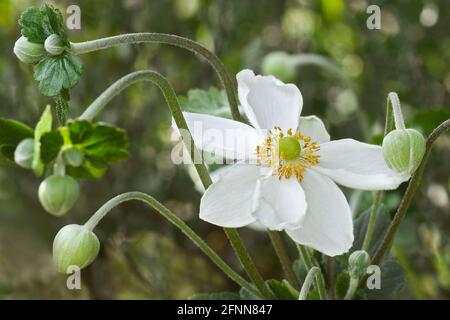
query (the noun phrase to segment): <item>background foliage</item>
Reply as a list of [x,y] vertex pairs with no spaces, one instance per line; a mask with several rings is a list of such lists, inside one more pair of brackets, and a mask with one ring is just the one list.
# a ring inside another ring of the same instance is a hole
[[[386,95],[391,90],[399,93],[407,123],[428,134],[437,123],[450,117],[450,92],[450,8],[445,0],[421,0],[369,1],[382,7],[382,30],[369,30],[366,26],[368,0],[280,0],[276,1],[222,0],[145,0],[53,1],[63,12],[69,4],[78,4],[82,11],[82,30],[68,33],[71,41],[82,41],[121,33],[150,31],[176,34],[197,40],[217,53],[233,75],[243,68],[251,68],[260,73],[265,54],[279,50],[292,54],[321,54],[339,67],[347,81],[341,79],[325,67],[305,65],[298,68],[290,80],[300,87],[304,100],[303,114],[316,114],[323,118],[333,138],[351,137],[377,143],[383,128]],[[160,92],[150,84],[138,84],[128,89],[111,103],[100,119],[127,129],[130,139],[131,156],[129,161],[113,164],[101,181],[83,181],[81,198],[74,209],[60,220],[42,210],[37,198],[38,179],[30,172],[0,158],[0,298],[184,298],[199,292],[237,290],[194,246],[150,209],[138,203],[127,203],[114,210],[96,231],[103,245],[98,260],[83,273],[83,286],[81,291],[67,291],[64,276],[57,275],[51,263],[51,243],[58,229],[68,223],[83,223],[102,204],[114,195],[131,190],[139,190],[153,195],[195,228],[219,254],[239,268],[222,230],[199,221],[197,214],[200,193],[196,190],[187,170],[171,164],[170,117]],[[450,206],[449,201],[450,139],[446,136],[438,141],[427,167],[422,184],[395,243],[393,254],[405,270],[406,283],[397,294],[397,298],[450,298],[450,292]],[[184,50],[160,45],[123,46],[83,57],[84,69],[80,82],[72,92],[70,116],[75,117],[100,93],[118,78],[132,71],[150,68],[166,76],[180,95],[186,95],[189,89],[219,85],[212,68]],[[19,35],[18,16],[29,5],[39,5],[42,1],[20,0],[1,0],[0,8],[0,116],[21,120],[33,128],[46,104],[53,101],[40,95],[30,67],[19,62],[11,51]],[[265,278],[281,278],[282,274],[266,233],[246,229],[241,232]],[[358,215],[370,206],[371,193],[346,191],[355,211]],[[387,217],[398,205],[404,186],[397,191],[388,193],[384,200]]]

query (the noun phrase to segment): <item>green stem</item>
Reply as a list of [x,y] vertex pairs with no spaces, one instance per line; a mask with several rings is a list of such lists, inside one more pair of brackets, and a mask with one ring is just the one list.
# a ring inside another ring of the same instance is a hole
[[207,169],[203,161],[199,161],[202,159],[201,154],[196,147],[194,143],[188,127],[183,115],[175,92],[170,84],[165,77],[158,73],[150,70],[143,71],[138,71],[128,74],[117,81],[104,91],[97,99],[93,101],[79,118],[83,120],[93,120],[105,107],[111,100],[129,86],[140,81],[149,81],[155,84],[162,92],[165,98],[167,104],[178,128],[183,130],[188,136],[183,136],[183,141],[186,147],[190,152],[191,158],[202,182],[205,187],[209,186],[212,182]]
[[193,230],[171,211],[151,196],[140,192],[129,192],[117,196],[105,203],[85,224],[86,228],[92,231],[107,213],[120,204],[127,201],[136,200],[144,202],[156,210],[165,218],[180,230],[208,256],[227,276],[239,285],[245,288],[254,294],[259,295],[252,285],[239,275],[214,252],[203,239],[196,234]]
[[333,300],[335,295],[334,292],[335,283],[334,282],[334,258],[329,256],[327,258],[327,270],[328,292],[328,296],[330,300]]
[[[193,163],[204,187],[206,190],[212,183],[212,181],[200,153],[196,147],[182,112],[176,95],[171,85],[163,76],[155,71],[139,71],[128,74],[117,81],[102,93],[85,111],[79,118],[84,119],[91,120],[97,116],[112,99],[127,87],[139,81],[150,81],[157,85],[163,93],[176,124],[179,129],[183,129],[187,136],[183,136],[183,142],[188,150],[190,150],[190,155]],[[229,228],[223,228],[245,270],[260,291],[262,295],[266,298],[272,297],[267,286],[262,279],[236,230]],[[200,163],[196,159],[202,159]]]
[[188,50],[204,58],[214,69],[217,73],[222,83],[227,95],[229,102],[233,119],[237,120],[241,119],[238,106],[235,87],[236,88],[235,82],[231,78],[221,60],[213,53],[198,43],[188,39],[174,35],[157,33],[135,33],[131,34],[126,34],[78,43],[71,43],[71,49],[73,53],[77,55],[126,44],[149,43],[161,43],[180,47]]
[[383,195],[382,191],[378,191],[374,192],[374,198],[369,218],[369,220],[365,236],[362,247],[362,251],[363,250],[367,252],[369,251],[370,244],[372,239],[373,233],[375,229],[377,216],[378,216],[379,208],[381,204],[382,195]]
[[[298,249],[300,256],[302,259],[307,270],[311,270],[314,267],[319,267],[317,261],[316,263],[307,248],[303,246],[299,245],[298,244]],[[326,300],[327,298],[327,293],[326,291],[324,278],[323,277],[321,272],[320,275],[315,278],[315,285],[318,291],[320,299],[322,300]]]
[[350,280],[348,289],[344,298],[344,300],[351,300],[353,297],[358,287],[359,282],[359,278],[355,277],[351,277]]
[[279,232],[269,230],[268,233],[271,240],[273,246],[281,264],[283,270],[288,280],[295,288],[299,288],[300,286],[299,282],[292,268],[292,262],[289,256],[286,248],[282,238]]
[[430,153],[433,144],[438,137],[450,128],[450,119],[440,124],[430,135],[427,140],[426,151],[419,167],[414,173],[410,180],[405,193],[402,199],[394,217],[383,240],[371,262],[372,265],[378,265],[381,261],[386,253],[390,248],[395,235],[404,217],[419,186],[426,162]]
[[306,277],[300,292],[298,301],[299,300],[306,300],[311,286],[314,279],[318,280],[321,276],[321,273],[320,268],[313,266],[309,271]]
[[405,126],[403,116],[401,109],[400,101],[398,95],[394,92],[390,92],[388,95],[388,105],[390,101],[390,105],[391,103],[394,119],[396,129],[405,129]]
[[241,263],[244,267],[248,275],[259,291],[266,299],[273,299],[274,297],[264,280],[256,268],[251,257],[250,256],[239,235],[236,229],[232,228],[224,228],[225,232]]

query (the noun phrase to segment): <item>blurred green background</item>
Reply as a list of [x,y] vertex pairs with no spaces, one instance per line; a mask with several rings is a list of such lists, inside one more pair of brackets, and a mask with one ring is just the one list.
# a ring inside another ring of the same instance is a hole
[[[81,31],[70,31],[70,40],[76,42],[129,32],[155,32],[172,33],[196,40],[213,50],[221,58],[232,76],[245,67],[260,72],[271,71],[284,80],[296,83],[302,92],[304,100],[303,115],[316,114],[324,120],[333,138],[349,137],[379,144],[383,127],[387,92],[392,91],[399,93],[407,123],[427,134],[440,122],[450,117],[450,7],[446,0],[396,0],[384,1],[348,0],[262,0],[258,1],[240,0],[123,0],[71,1],[49,1],[64,11],[71,4],[80,5],[82,15]],[[197,214],[200,196],[186,169],[171,163],[170,117],[161,93],[151,84],[137,84],[112,101],[101,119],[127,129],[131,143],[131,156],[128,161],[113,165],[101,181],[82,181],[82,195],[74,209],[63,218],[55,218],[44,211],[38,202],[37,189],[40,182],[32,173],[0,158],[0,298],[64,299],[186,298],[195,293],[238,289],[188,240],[152,210],[139,203],[127,203],[112,211],[96,230],[102,244],[100,255],[94,263],[82,273],[82,290],[69,291],[66,287],[66,278],[56,273],[51,262],[51,246],[54,235],[66,223],[84,223],[93,212],[114,195],[131,190],[142,191],[153,195],[190,224],[215,250],[239,271],[239,266],[222,230],[199,220]],[[449,202],[450,138],[444,136],[436,143],[419,191],[397,237],[392,254],[399,260],[406,273],[406,282],[397,298],[450,299],[450,206]],[[220,85],[210,66],[182,49],[153,44],[121,47],[82,56],[84,67],[82,78],[72,92],[70,116],[75,117],[109,85],[131,71],[150,68],[166,76],[180,95],[185,95],[189,89]],[[45,105],[53,102],[39,94],[30,66],[18,62],[12,50],[19,33],[17,18],[26,7],[43,2],[27,0],[1,0],[0,8],[0,116],[19,120],[34,126]],[[282,278],[282,273],[266,233],[245,229],[241,233],[264,278]],[[266,55],[275,51],[284,52],[299,65],[286,70],[271,69]],[[371,193],[345,191],[357,214],[371,205]],[[381,30],[369,30],[366,26],[368,4],[381,6]],[[398,204],[405,186],[387,194],[384,203],[391,214]],[[317,65],[317,55],[324,57],[339,69],[331,67],[320,59]]]

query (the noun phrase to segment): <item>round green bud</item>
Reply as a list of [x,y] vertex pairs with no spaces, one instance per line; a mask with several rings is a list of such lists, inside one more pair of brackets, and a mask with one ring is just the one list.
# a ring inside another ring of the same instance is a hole
[[32,64],[39,62],[45,55],[46,53],[44,46],[45,45],[30,42],[26,37],[22,36],[15,43],[13,51],[19,60],[25,63]]
[[412,129],[396,129],[387,134],[383,140],[382,149],[384,158],[389,168],[399,173],[411,175],[419,166],[425,153],[426,147],[426,141],[422,134],[416,130]]
[[62,273],[70,273],[72,267],[77,267],[81,269],[87,266],[93,262],[97,256],[100,248],[100,243],[96,235],[90,230],[83,225],[71,224],[63,227],[56,235],[53,244],[53,260],[58,271]]
[[84,153],[77,148],[75,147],[69,147],[63,151],[62,155],[64,163],[67,165],[75,167],[79,167],[83,162],[84,158]]
[[44,43],[45,50],[51,55],[59,55],[64,52],[65,48],[66,48],[62,39],[59,35],[55,34],[53,34],[48,37],[47,38]]
[[289,161],[292,161],[298,158],[301,152],[301,146],[297,139],[293,137],[287,136],[289,137],[284,137],[280,139],[279,144],[279,155],[281,159]]
[[268,53],[263,59],[262,64],[262,74],[272,75],[285,82],[289,82],[293,81],[296,77],[296,67],[294,63],[292,63],[292,59],[287,53],[280,51]]
[[34,139],[32,138],[28,138],[23,140],[17,145],[17,146],[14,153],[14,159],[15,163],[22,167],[27,169],[31,169],[33,160],[34,148]]
[[369,254],[365,251],[361,250],[358,250],[353,252],[350,256],[348,260],[349,266],[349,273],[351,277],[354,277],[359,278],[365,275],[368,267],[370,263],[370,258]]
[[46,211],[56,216],[61,216],[70,210],[76,202],[78,200],[80,191],[78,182],[73,178],[69,176],[62,176],[52,175],[47,178],[40,184],[38,193],[40,202]]

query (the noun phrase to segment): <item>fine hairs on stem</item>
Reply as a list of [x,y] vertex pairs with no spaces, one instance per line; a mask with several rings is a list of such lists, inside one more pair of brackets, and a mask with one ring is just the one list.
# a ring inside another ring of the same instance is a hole
[[107,213],[120,204],[127,201],[136,200],[144,202],[160,213],[165,218],[181,231],[221,269],[227,276],[239,285],[245,288],[259,297],[259,294],[250,283],[249,283],[238,274],[216,254],[214,250],[186,224],[171,211],[151,196],[140,192],[129,192],[116,196],[107,202],[85,223],[85,227],[92,231]]
[[[117,81],[102,93],[86,110],[80,117],[80,119],[91,120],[97,116],[111,100],[127,87],[139,81],[150,81],[157,85],[162,92],[176,124],[178,128],[183,129],[188,133],[188,137],[183,137],[183,141],[188,150],[197,172],[205,189],[211,185],[212,181],[205,165],[198,150],[193,142],[193,140],[182,112],[175,92],[169,82],[161,75],[156,72],[147,70],[134,72],[123,77]],[[249,277],[255,284],[258,289],[265,298],[271,298],[273,296],[253,262],[237,231],[232,228],[223,228],[232,246]],[[202,159],[201,164],[194,160]]]

